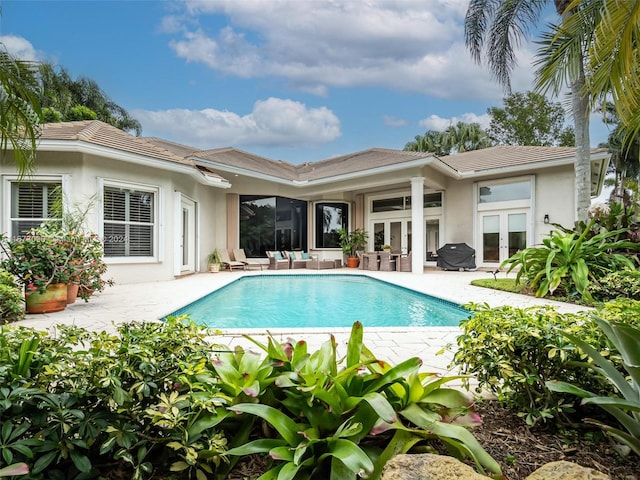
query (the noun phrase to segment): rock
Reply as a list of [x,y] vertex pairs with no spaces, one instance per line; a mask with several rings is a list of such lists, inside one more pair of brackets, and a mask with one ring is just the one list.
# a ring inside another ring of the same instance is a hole
[[401,454],[392,458],[385,466],[382,473],[381,480],[456,480],[460,479],[471,480],[487,480],[487,477],[479,474],[471,467],[452,457],[443,455],[429,454]]
[[566,461],[555,461],[547,464],[539,468],[526,478],[526,480],[610,480],[610,477],[596,470],[585,467]]

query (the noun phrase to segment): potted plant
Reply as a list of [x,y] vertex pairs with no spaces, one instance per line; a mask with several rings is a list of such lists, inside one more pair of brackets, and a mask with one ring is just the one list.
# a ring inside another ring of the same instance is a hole
[[[70,254],[70,259],[69,264],[74,266],[69,284],[77,285],[77,295],[87,302],[90,296],[97,292],[104,290],[106,285],[113,285],[113,280],[105,280],[101,277],[107,272],[107,266],[104,260],[104,252],[103,245],[98,236],[92,233],[85,233],[67,232],[63,237],[65,244],[69,250]],[[67,300],[72,303],[71,299]]]
[[67,284],[75,271],[74,265],[69,263],[71,256],[58,232],[53,231],[45,226],[42,226],[31,230],[24,236],[11,241],[2,236],[0,240],[0,246],[6,257],[0,264],[1,268],[13,274],[24,287],[27,313],[43,313],[63,310],[66,306],[67,296],[66,297]]
[[387,244],[383,244],[385,245],[381,245],[383,246],[381,247],[383,251],[391,251],[391,245]]
[[220,270],[221,260],[219,254],[215,248],[207,257],[208,261],[208,265],[211,273],[218,273]]
[[339,239],[339,244],[347,258],[347,266],[350,268],[356,268],[358,265],[358,259],[357,252],[362,251],[366,248],[368,237],[368,233],[365,229],[360,228],[349,232],[345,229],[338,229]]

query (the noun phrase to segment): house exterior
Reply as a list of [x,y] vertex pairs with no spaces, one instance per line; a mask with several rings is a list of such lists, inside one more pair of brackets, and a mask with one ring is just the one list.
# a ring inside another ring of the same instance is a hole
[[[0,164],[0,230],[13,237],[49,217],[51,203],[60,195],[65,206],[93,204],[87,218],[87,227],[103,237],[110,277],[119,283],[166,280],[206,269],[207,255],[216,248],[244,248],[248,257],[266,259],[266,250],[305,250],[323,259],[338,259],[344,256],[337,243],[336,228],[365,228],[369,233],[368,251],[389,243],[395,251],[412,252],[412,272],[422,273],[424,265],[435,265],[435,250],[447,243],[466,243],[475,249],[477,266],[494,268],[519,249],[540,243],[556,222],[570,227],[574,221],[574,148],[502,146],[442,157],[430,153],[372,149],[321,161],[296,165],[268,159],[233,148],[201,150],[156,138],[135,137],[97,120],[44,125],[37,152],[36,172],[20,184],[12,158],[3,158]],[[592,196],[599,195],[610,156],[603,148],[591,152]]]

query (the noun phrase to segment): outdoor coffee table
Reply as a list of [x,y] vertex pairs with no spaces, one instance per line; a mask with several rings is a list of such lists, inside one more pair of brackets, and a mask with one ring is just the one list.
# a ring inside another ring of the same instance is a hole
[[316,270],[325,269],[333,269],[335,264],[333,260],[318,260],[312,259],[307,262],[307,269],[318,269]]

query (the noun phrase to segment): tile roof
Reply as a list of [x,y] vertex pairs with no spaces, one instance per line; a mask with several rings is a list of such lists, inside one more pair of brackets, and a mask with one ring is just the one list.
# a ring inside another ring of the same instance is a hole
[[[177,152],[171,150],[155,144],[151,141],[143,137],[136,137],[113,126],[97,120],[80,121],[44,124],[40,140],[75,140],[146,157],[195,167],[195,163]],[[224,180],[224,178],[212,172],[207,170],[207,175]]]
[[[78,121],[43,125],[42,140],[76,140],[161,160],[193,166],[205,176],[226,180],[215,172],[216,164],[221,171],[251,172],[288,181],[313,181],[393,166],[402,167],[415,161],[433,159],[435,165],[441,165],[453,175],[480,173],[496,169],[539,165],[547,162],[572,161],[575,156],[575,147],[503,146],[499,146],[452,155],[437,157],[432,153],[375,148],[319,161],[296,165],[282,161],[273,160],[230,147],[206,150],[196,148],[155,137],[136,137],[100,121]],[[606,149],[592,149],[590,153],[606,153]]]
[[[460,173],[467,173],[484,171],[493,169],[526,165],[536,166],[535,164],[557,160],[573,160],[576,151],[575,147],[553,147],[531,146],[496,146],[447,156],[439,157],[441,161]],[[606,152],[606,149],[592,149],[591,153]]]

